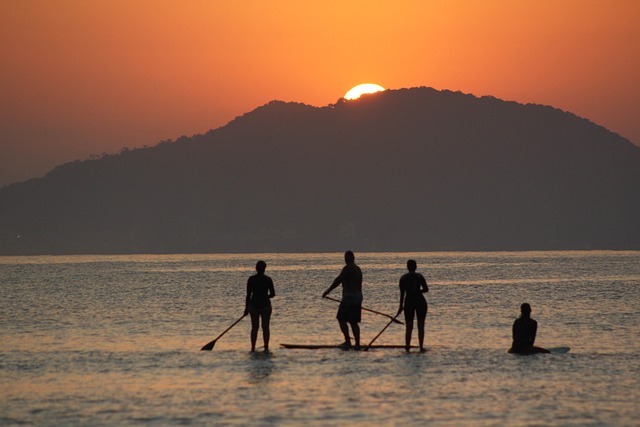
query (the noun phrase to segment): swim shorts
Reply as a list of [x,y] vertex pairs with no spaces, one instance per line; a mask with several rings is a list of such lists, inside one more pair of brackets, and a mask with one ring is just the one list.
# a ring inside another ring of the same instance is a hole
[[359,292],[357,293],[343,293],[343,297],[337,312],[337,320],[352,323],[359,323],[361,320],[361,309],[363,298],[363,294]]

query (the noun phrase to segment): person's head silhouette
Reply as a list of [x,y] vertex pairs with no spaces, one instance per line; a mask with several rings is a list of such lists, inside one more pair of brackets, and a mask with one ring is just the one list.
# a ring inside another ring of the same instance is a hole
[[355,262],[355,256],[353,252],[349,250],[350,251],[346,251],[344,256],[346,264],[351,264]]
[[417,268],[417,264],[415,260],[410,259],[410,260],[407,261],[407,269],[411,272],[415,272]]
[[530,304],[526,303],[523,303],[520,308],[521,312],[521,315],[524,317],[530,317],[530,315],[532,310]]
[[266,268],[266,263],[263,261],[258,261],[256,265],[256,271],[261,274],[262,274],[265,272]]

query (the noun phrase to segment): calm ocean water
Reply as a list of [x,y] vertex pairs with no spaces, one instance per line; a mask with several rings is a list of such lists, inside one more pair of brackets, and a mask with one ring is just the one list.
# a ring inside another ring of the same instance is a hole
[[[408,258],[415,258],[430,286],[425,355],[389,349],[362,352],[334,350],[291,350],[280,348],[279,343],[338,344],[342,338],[335,319],[336,303],[320,297],[343,265],[341,253],[303,254],[22,257],[0,257],[0,425],[294,425],[573,426],[640,426],[640,252],[504,252],[492,253],[356,253],[356,262],[364,269],[364,306],[394,315],[398,304],[398,280]],[[248,318],[229,331],[210,352],[199,350],[242,315],[246,280],[258,259],[266,260],[278,294],[273,301],[271,353],[250,354]],[[571,346],[570,353],[519,357],[505,353],[510,344],[510,329],[522,302],[530,302],[539,325],[537,344],[544,347]],[[365,344],[386,325],[388,318],[363,312],[362,334]],[[376,342],[383,344],[403,344],[404,326],[392,325]]]

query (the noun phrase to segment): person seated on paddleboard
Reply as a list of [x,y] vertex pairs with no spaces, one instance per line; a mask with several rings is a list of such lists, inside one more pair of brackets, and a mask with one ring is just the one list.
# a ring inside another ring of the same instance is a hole
[[512,329],[513,342],[511,348],[507,351],[510,353],[528,355],[528,354],[545,353],[550,353],[549,350],[539,347],[534,346],[537,330],[537,321],[536,321],[530,317],[532,310],[530,304],[524,302],[521,306],[521,316],[515,320]]
[[247,291],[244,315],[250,314],[251,320],[251,352],[255,352],[256,342],[261,319],[264,344],[264,351],[268,353],[270,334],[270,320],[272,309],[270,299],[275,296],[274,284],[272,280],[269,276],[265,275],[266,265],[265,261],[258,261],[256,265],[257,274],[250,277],[247,282]]
[[415,260],[408,260],[407,265],[408,273],[404,274],[400,279],[399,285],[400,291],[400,299],[399,308],[396,317],[404,310],[405,323],[406,327],[405,340],[405,348],[408,353],[410,346],[413,327],[414,316],[417,317],[418,332],[420,351],[425,353],[424,343],[425,327],[425,323],[428,307],[427,302],[423,294],[429,291],[426,280],[422,274],[416,272],[417,264]]
[[346,264],[328,289],[323,293],[322,297],[326,298],[331,291],[342,284],[342,299],[337,312],[337,317],[340,327],[346,341],[340,346],[351,347],[351,342],[349,334],[349,325],[351,326],[356,348],[360,349],[360,329],[358,324],[361,320],[361,310],[363,298],[362,289],[362,283],[363,279],[362,272],[359,266],[355,264],[355,254],[351,251],[347,251],[344,256]]

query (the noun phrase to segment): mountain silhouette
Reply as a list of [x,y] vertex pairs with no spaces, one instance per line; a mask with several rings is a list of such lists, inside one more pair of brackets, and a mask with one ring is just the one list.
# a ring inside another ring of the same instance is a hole
[[498,250],[587,249],[640,249],[640,148],[625,139],[585,119],[557,109],[422,87],[385,91],[319,108],[297,103],[271,102],[205,134],[165,141],[151,148],[128,150],[113,155],[61,165],[42,178],[0,188],[0,254],[261,252],[266,251],[343,251]]

